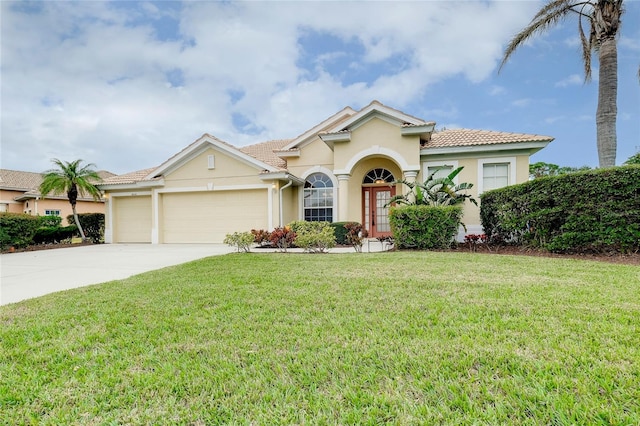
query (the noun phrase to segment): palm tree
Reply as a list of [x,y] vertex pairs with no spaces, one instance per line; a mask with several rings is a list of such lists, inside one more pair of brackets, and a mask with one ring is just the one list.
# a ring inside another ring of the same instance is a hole
[[[515,50],[534,35],[541,33],[555,25],[569,15],[576,15],[578,19],[578,26],[582,49],[582,56],[585,74],[585,82],[589,82],[591,78],[591,58],[594,51],[598,53],[599,66],[598,101],[596,114],[597,142],[599,162],[600,167],[610,167],[615,165],[617,142],[616,128],[617,108],[617,36],[623,12],[623,0],[549,0],[538,12],[528,26],[514,36],[506,49],[499,69],[501,70]],[[585,20],[589,25],[590,29],[588,38],[585,34],[583,27]]]
[[102,194],[96,185],[101,179],[95,170],[91,169],[96,166],[90,163],[81,167],[82,160],[78,160],[71,162],[66,162],[56,159],[51,160],[58,168],[46,171],[39,189],[43,197],[51,193],[55,195],[58,194],[66,193],[72,208],[75,223],[80,233],[82,240],[85,241],[86,237],[79,221],[76,209],[77,198],[79,194],[82,196],[86,193],[92,196],[95,200],[99,200]]

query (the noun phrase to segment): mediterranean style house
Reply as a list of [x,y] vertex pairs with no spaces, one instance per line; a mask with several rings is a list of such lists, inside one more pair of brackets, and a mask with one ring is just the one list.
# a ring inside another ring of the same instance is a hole
[[[38,188],[42,182],[44,174],[40,173],[0,169],[0,212],[21,213],[43,216],[49,215],[62,217],[62,223],[67,224],[66,217],[72,214],[72,208],[65,194],[57,195],[49,194],[44,198]],[[96,201],[91,197],[79,196],[76,206],[77,213],[105,213],[105,205],[103,200]],[[114,173],[99,170],[98,175],[103,179],[114,176]]]
[[[362,223],[373,238],[390,235],[387,201],[408,188],[395,182],[402,179],[412,182],[425,180],[431,172],[446,174],[457,167],[465,166],[457,179],[475,184],[470,194],[476,197],[486,190],[526,181],[529,175],[529,157],[552,141],[552,137],[528,134],[462,129],[434,131],[435,123],[419,119],[375,101],[358,111],[347,107],[293,139],[270,141],[238,148],[207,133],[159,166],[109,178],[98,186],[106,193],[106,243],[197,243],[222,242],[226,234],[254,229],[270,230],[297,220],[320,221],[356,221]],[[482,233],[478,207],[467,202],[463,219],[469,233]]]

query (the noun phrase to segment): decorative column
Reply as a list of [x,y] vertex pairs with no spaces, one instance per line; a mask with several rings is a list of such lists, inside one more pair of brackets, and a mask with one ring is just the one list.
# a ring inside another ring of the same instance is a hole
[[337,221],[343,222],[348,220],[349,191],[348,187],[350,176],[349,174],[339,174],[335,176],[338,178],[339,187],[338,188],[338,216]]
[[[406,170],[404,171],[403,172],[405,181],[412,184],[415,183],[417,175],[418,175],[419,171],[413,170]],[[403,194],[408,193],[410,189],[406,186],[402,188]],[[410,196],[409,194],[409,201],[411,202],[415,201],[414,196],[412,193]]]

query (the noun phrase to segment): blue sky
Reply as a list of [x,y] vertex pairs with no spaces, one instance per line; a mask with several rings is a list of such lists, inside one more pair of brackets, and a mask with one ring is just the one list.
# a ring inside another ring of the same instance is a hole
[[[469,128],[542,134],[556,137],[555,141],[531,159],[567,166],[597,166],[595,114],[597,99],[597,59],[594,63],[593,81],[585,86],[578,42],[577,20],[570,20],[518,50],[500,74],[496,73],[505,45],[513,35],[530,21],[542,2],[508,1],[339,2],[95,2],[1,2],[1,168],[41,172],[50,168],[52,157],[70,161],[79,158],[118,174],[158,165],[206,132],[238,146],[274,139],[293,138],[348,105],[359,109],[375,99],[407,113],[437,123],[437,128]],[[618,165],[640,150],[640,85],[636,74],[640,63],[640,1],[627,1],[619,42]]]

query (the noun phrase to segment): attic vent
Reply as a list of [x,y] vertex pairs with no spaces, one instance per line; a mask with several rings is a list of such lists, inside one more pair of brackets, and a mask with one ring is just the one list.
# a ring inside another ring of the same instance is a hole
[[215,159],[214,155],[208,155],[208,169],[214,169],[215,167]]

